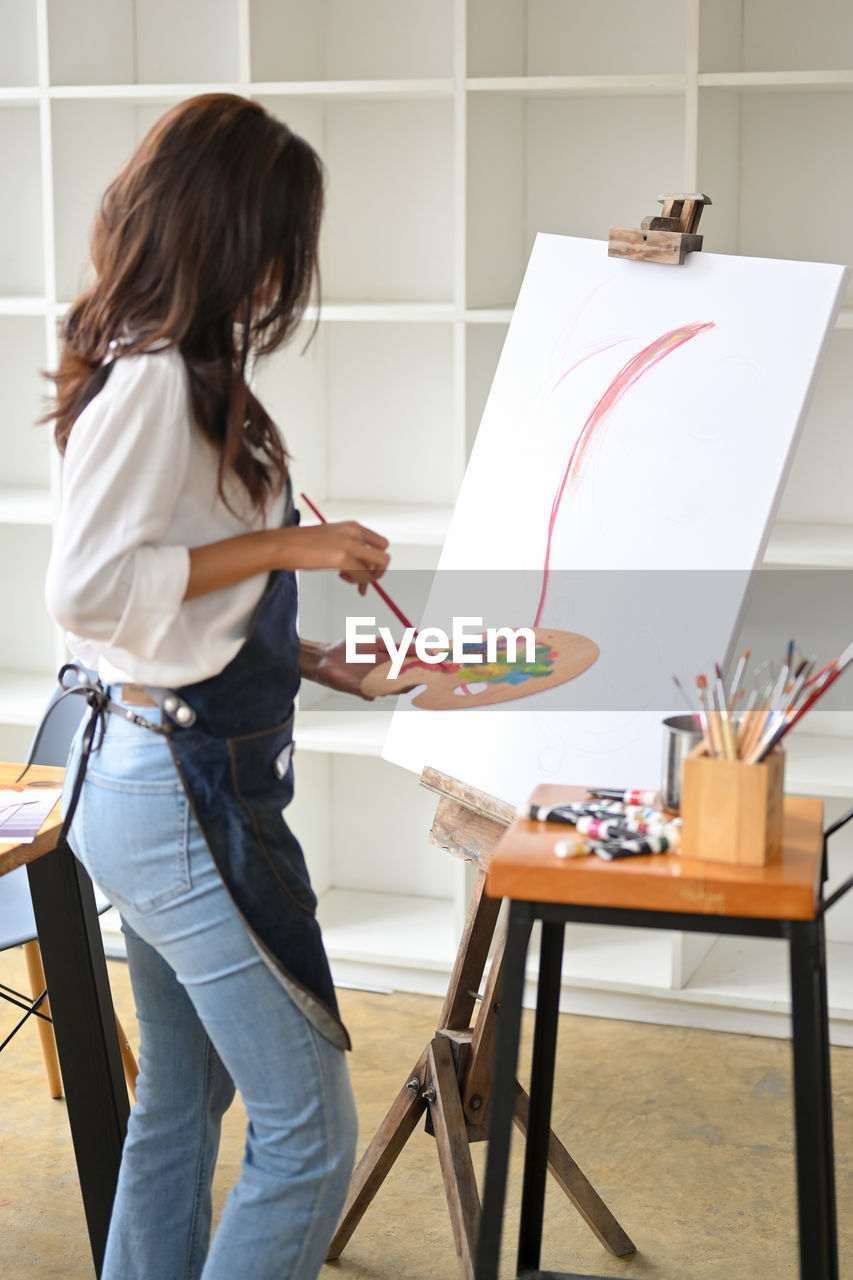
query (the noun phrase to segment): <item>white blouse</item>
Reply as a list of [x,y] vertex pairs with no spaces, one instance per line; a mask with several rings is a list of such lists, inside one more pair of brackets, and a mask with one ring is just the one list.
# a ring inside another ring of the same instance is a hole
[[259,574],[233,586],[184,601],[189,574],[189,549],[281,523],[284,513],[284,492],[268,503],[265,512],[253,507],[236,477],[225,487],[232,511],[218,494],[218,453],[192,421],[187,371],[177,350],[118,358],[105,385],[75,422],[66,449],[62,480],[62,511],[55,534],[46,581],[46,602],[51,615],[67,630],[70,652],[108,683],[134,682],[156,686],[179,686],[217,674],[238,653],[267,577]]

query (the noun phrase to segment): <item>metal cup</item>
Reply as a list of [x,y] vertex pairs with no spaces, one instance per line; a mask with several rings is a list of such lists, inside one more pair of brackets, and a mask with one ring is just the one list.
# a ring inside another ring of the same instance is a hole
[[670,716],[663,721],[664,734],[661,794],[664,806],[677,812],[680,807],[683,762],[685,757],[702,738],[702,732],[697,723],[696,717],[689,714]]

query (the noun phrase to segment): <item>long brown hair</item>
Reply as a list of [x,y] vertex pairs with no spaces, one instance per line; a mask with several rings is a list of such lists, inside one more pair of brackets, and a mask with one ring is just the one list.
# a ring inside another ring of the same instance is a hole
[[287,454],[269,416],[247,386],[246,373],[250,352],[259,357],[275,350],[293,333],[318,283],[317,248],[323,201],[322,165],[310,145],[254,102],[231,94],[205,94],[177,104],[152,127],[103,196],[91,232],[91,253],[96,280],[72,305],[64,323],[63,344],[48,421],[55,420],[55,441],[63,453],[76,416],[98,387],[97,373],[114,341],[123,355],[176,346],[188,370],[192,412],[199,428],[220,450],[219,491],[227,471],[236,473],[257,505],[280,488],[286,475]]

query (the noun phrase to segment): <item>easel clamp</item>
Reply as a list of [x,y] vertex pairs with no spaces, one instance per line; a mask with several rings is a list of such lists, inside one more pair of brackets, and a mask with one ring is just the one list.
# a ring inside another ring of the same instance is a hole
[[639,228],[610,227],[608,256],[675,265],[682,265],[688,253],[702,250],[703,237],[697,231],[703,208],[713,202],[707,195],[701,193],[660,195],[657,201],[663,205],[662,214],[646,217]]

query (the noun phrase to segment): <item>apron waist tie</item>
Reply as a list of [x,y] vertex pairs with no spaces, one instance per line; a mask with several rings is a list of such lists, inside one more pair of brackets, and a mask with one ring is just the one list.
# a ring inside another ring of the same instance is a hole
[[[26,764],[15,782],[20,782],[33,764],[46,724],[58,705],[70,696],[84,696],[91,711],[82,736],[80,761],[60,831],[57,838],[57,847],[62,847],[67,841],[67,836],[82,789],[96,734],[100,729],[97,746],[102,741],[107,714],[117,714],[139,726],[161,735],[172,733],[172,725],[154,723],[112,700],[101,682],[76,663],[67,663],[60,670],[58,678],[62,691],[47,709],[36,731]],[[126,690],[138,690],[147,701],[137,700],[135,705],[159,705],[138,686],[124,685],[121,690],[123,698]],[[65,676],[73,672],[76,682],[72,685],[65,685]]]

